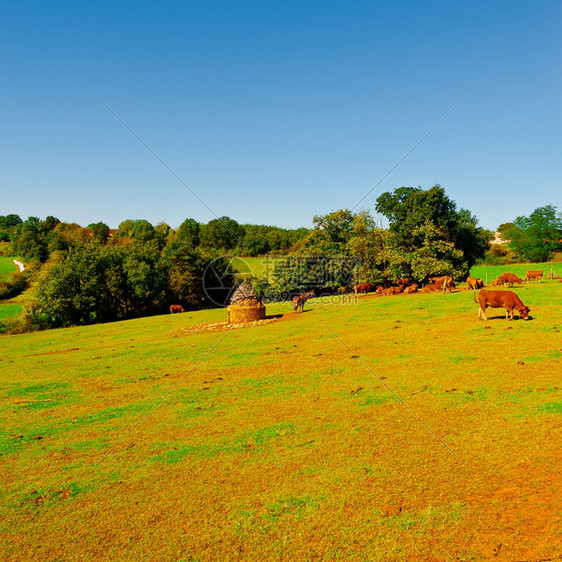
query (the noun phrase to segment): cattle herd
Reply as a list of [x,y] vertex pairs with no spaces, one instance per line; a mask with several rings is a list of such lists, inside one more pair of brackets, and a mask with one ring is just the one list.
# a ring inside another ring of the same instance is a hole
[[[506,312],[506,318],[509,320],[513,319],[513,314],[516,310],[522,319],[529,320],[529,307],[525,306],[517,294],[512,291],[504,290],[492,290],[484,289],[485,285],[482,279],[469,276],[466,280],[466,288],[473,291],[480,290],[477,296],[473,293],[473,301],[479,305],[478,319],[488,320],[485,313],[486,308],[504,308]],[[402,278],[397,280],[396,285],[385,288],[379,285],[376,289],[372,283],[361,283],[354,285],[354,295],[373,293],[378,296],[389,296],[404,293],[440,291],[444,293],[450,292],[456,287],[454,279],[449,275],[429,277],[427,284],[421,288],[415,283],[411,283],[409,278]],[[529,282],[533,280],[537,283],[541,282],[545,270],[528,270],[524,280],[513,273],[503,273],[490,284],[494,286],[507,286],[511,288],[517,283]]]

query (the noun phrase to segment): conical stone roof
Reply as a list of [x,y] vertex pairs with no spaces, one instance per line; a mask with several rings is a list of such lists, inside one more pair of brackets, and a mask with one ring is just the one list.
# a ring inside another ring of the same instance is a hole
[[230,304],[236,304],[248,299],[254,299],[259,301],[258,295],[254,288],[249,282],[248,280],[244,280],[244,281],[236,290],[233,294],[231,299]]

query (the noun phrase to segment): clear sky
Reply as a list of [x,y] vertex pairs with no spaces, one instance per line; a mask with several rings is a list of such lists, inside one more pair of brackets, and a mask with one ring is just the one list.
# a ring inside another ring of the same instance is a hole
[[[453,200],[477,216],[482,226],[491,229],[548,203],[562,209],[562,1],[422,1],[216,0],[147,2],[19,1],[3,2],[0,15],[0,157],[1,215],[52,216],[84,225],[101,220],[113,228],[127,218],[166,222],[175,228],[188,216],[204,222],[226,214],[241,223],[271,224],[286,227],[311,226],[312,216],[355,206],[373,186],[377,188],[356,208],[373,210],[377,195],[397,187],[442,185]],[[207,205],[202,204],[95,97],[99,96]],[[460,100],[460,104],[390,175],[377,184]]]

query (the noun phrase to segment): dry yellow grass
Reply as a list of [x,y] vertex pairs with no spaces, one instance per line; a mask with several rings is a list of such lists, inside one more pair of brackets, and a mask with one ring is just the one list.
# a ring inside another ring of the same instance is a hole
[[306,313],[290,314],[290,304],[268,306],[268,314],[288,313],[281,321],[232,331],[188,332],[185,327],[225,320],[224,309],[2,338],[2,445],[0,461],[3,557],[12,560],[127,559],[168,560],[551,560],[562,554],[562,521],[560,515],[561,342],[562,285],[551,282],[517,289],[535,320],[506,322],[500,309],[492,312],[488,322],[479,321],[471,292],[359,298],[356,305],[309,302]]

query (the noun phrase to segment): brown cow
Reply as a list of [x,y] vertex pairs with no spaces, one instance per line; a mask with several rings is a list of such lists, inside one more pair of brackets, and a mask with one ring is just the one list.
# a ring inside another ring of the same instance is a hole
[[502,273],[498,278],[501,282],[501,283],[505,285],[506,283],[509,287],[513,287],[514,282],[515,283],[522,283],[524,279],[518,278],[515,274],[511,273]]
[[406,286],[409,284],[410,280],[409,278],[401,278],[396,281],[397,285],[402,286]]
[[372,289],[373,287],[374,286],[370,283],[360,283],[354,285],[354,292],[357,296],[358,293],[365,293],[366,296]]
[[413,284],[405,288],[404,293],[407,294],[417,292],[418,288],[418,284],[414,283]]
[[293,300],[293,308],[294,312],[297,312],[299,307],[300,307],[302,312],[304,312],[304,305],[308,299],[314,297],[315,295],[313,291],[308,291],[310,292],[300,294],[300,295],[294,297]]
[[384,295],[382,296],[387,296],[394,295],[396,292],[397,287],[388,287],[390,288],[383,289],[380,294]]
[[503,284],[501,279],[499,276],[498,278],[492,281],[491,284],[493,286],[498,286],[502,284]]
[[442,287],[442,283],[430,283],[423,287],[420,292],[424,292],[422,293],[428,292],[439,291]]
[[467,290],[476,290],[478,287],[477,283],[477,279],[473,277],[469,276],[466,281],[467,285]]
[[442,275],[444,276],[429,277],[429,282],[432,283],[439,284],[440,288],[441,287],[444,281],[448,276],[446,275]]
[[482,279],[481,278],[477,278],[476,281],[476,288],[479,289],[483,288],[484,287],[484,283]]
[[542,270],[530,270],[526,272],[526,282],[529,283],[531,279],[535,279],[536,283],[540,283],[544,272],[544,270],[540,269]]
[[446,276],[442,284],[442,290],[444,294],[444,292],[448,292],[450,293],[452,289],[456,287],[453,278],[449,276]]
[[171,304],[169,308],[171,314],[177,313],[181,313],[186,312],[181,304]]
[[485,313],[486,307],[497,308],[505,308],[506,312],[506,319],[511,320],[513,317],[513,311],[517,310],[521,318],[528,320],[531,318],[529,316],[530,308],[524,305],[516,293],[504,290],[492,290],[482,289],[478,294],[478,302],[476,299],[476,294],[473,293],[474,302],[480,305],[478,316],[479,319],[487,320]]

